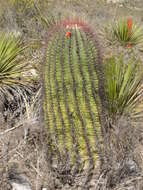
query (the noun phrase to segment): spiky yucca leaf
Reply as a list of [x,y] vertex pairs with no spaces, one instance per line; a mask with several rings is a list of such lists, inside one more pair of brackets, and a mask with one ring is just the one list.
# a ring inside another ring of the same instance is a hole
[[62,153],[69,154],[75,163],[81,160],[89,160],[93,164],[98,154],[96,153],[102,154],[101,117],[103,120],[101,113],[102,112],[101,95],[104,102],[104,88],[102,88],[103,82],[102,64],[99,55],[98,45],[95,37],[88,26],[79,20],[67,20],[56,25],[50,30],[47,42],[46,59],[43,72],[43,83],[45,92],[44,111],[46,124],[51,141],[52,141],[51,146],[53,145],[55,152],[54,152],[58,157],[62,159]]
[[106,91],[108,103],[108,111],[111,118],[115,118],[115,116],[120,115],[126,115],[131,117],[135,119],[140,118],[143,116],[142,108],[141,107],[141,103],[143,100],[142,88],[143,72],[139,63],[132,60],[127,63],[126,64],[124,60],[123,62],[123,58],[121,55],[121,57],[117,59],[114,57],[112,57],[107,60],[106,61],[105,65],[106,81]]

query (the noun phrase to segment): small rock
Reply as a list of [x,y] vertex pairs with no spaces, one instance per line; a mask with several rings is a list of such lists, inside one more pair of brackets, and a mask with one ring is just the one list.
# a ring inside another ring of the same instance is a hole
[[107,3],[122,3],[126,0],[107,0]]
[[12,190],[32,190],[30,186],[26,184],[21,184],[13,182],[11,183],[12,187]]

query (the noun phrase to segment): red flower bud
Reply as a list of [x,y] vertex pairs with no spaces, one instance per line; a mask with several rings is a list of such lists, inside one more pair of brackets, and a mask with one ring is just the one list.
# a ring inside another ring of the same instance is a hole
[[69,31],[66,32],[66,37],[71,37],[71,32]]

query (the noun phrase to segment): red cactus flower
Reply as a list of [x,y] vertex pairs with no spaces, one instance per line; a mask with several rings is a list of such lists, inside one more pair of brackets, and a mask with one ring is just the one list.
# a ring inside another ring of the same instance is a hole
[[66,37],[69,37],[67,38],[71,37],[71,32],[69,31],[66,32]]

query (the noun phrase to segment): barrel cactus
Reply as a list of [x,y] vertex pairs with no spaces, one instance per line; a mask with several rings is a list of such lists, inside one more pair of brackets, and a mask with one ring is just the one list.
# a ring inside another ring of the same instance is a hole
[[84,161],[94,165],[98,155],[101,155],[103,151],[103,145],[102,141],[103,137],[103,129],[102,125],[104,121],[104,102],[105,100],[104,95],[102,65],[100,57],[98,45],[97,44],[95,35],[87,24],[78,19],[71,20],[67,19],[68,20],[61,21],[51,28],[47,36],[46,50],[45,57],[45,62],[43,72],[43,79],[44,99],[43,108],[44,116],[50,142],[50,146],[53,155],[62,160],[63,156],[64,155],[71,159],[73,163],[79,163],[79,161]]

